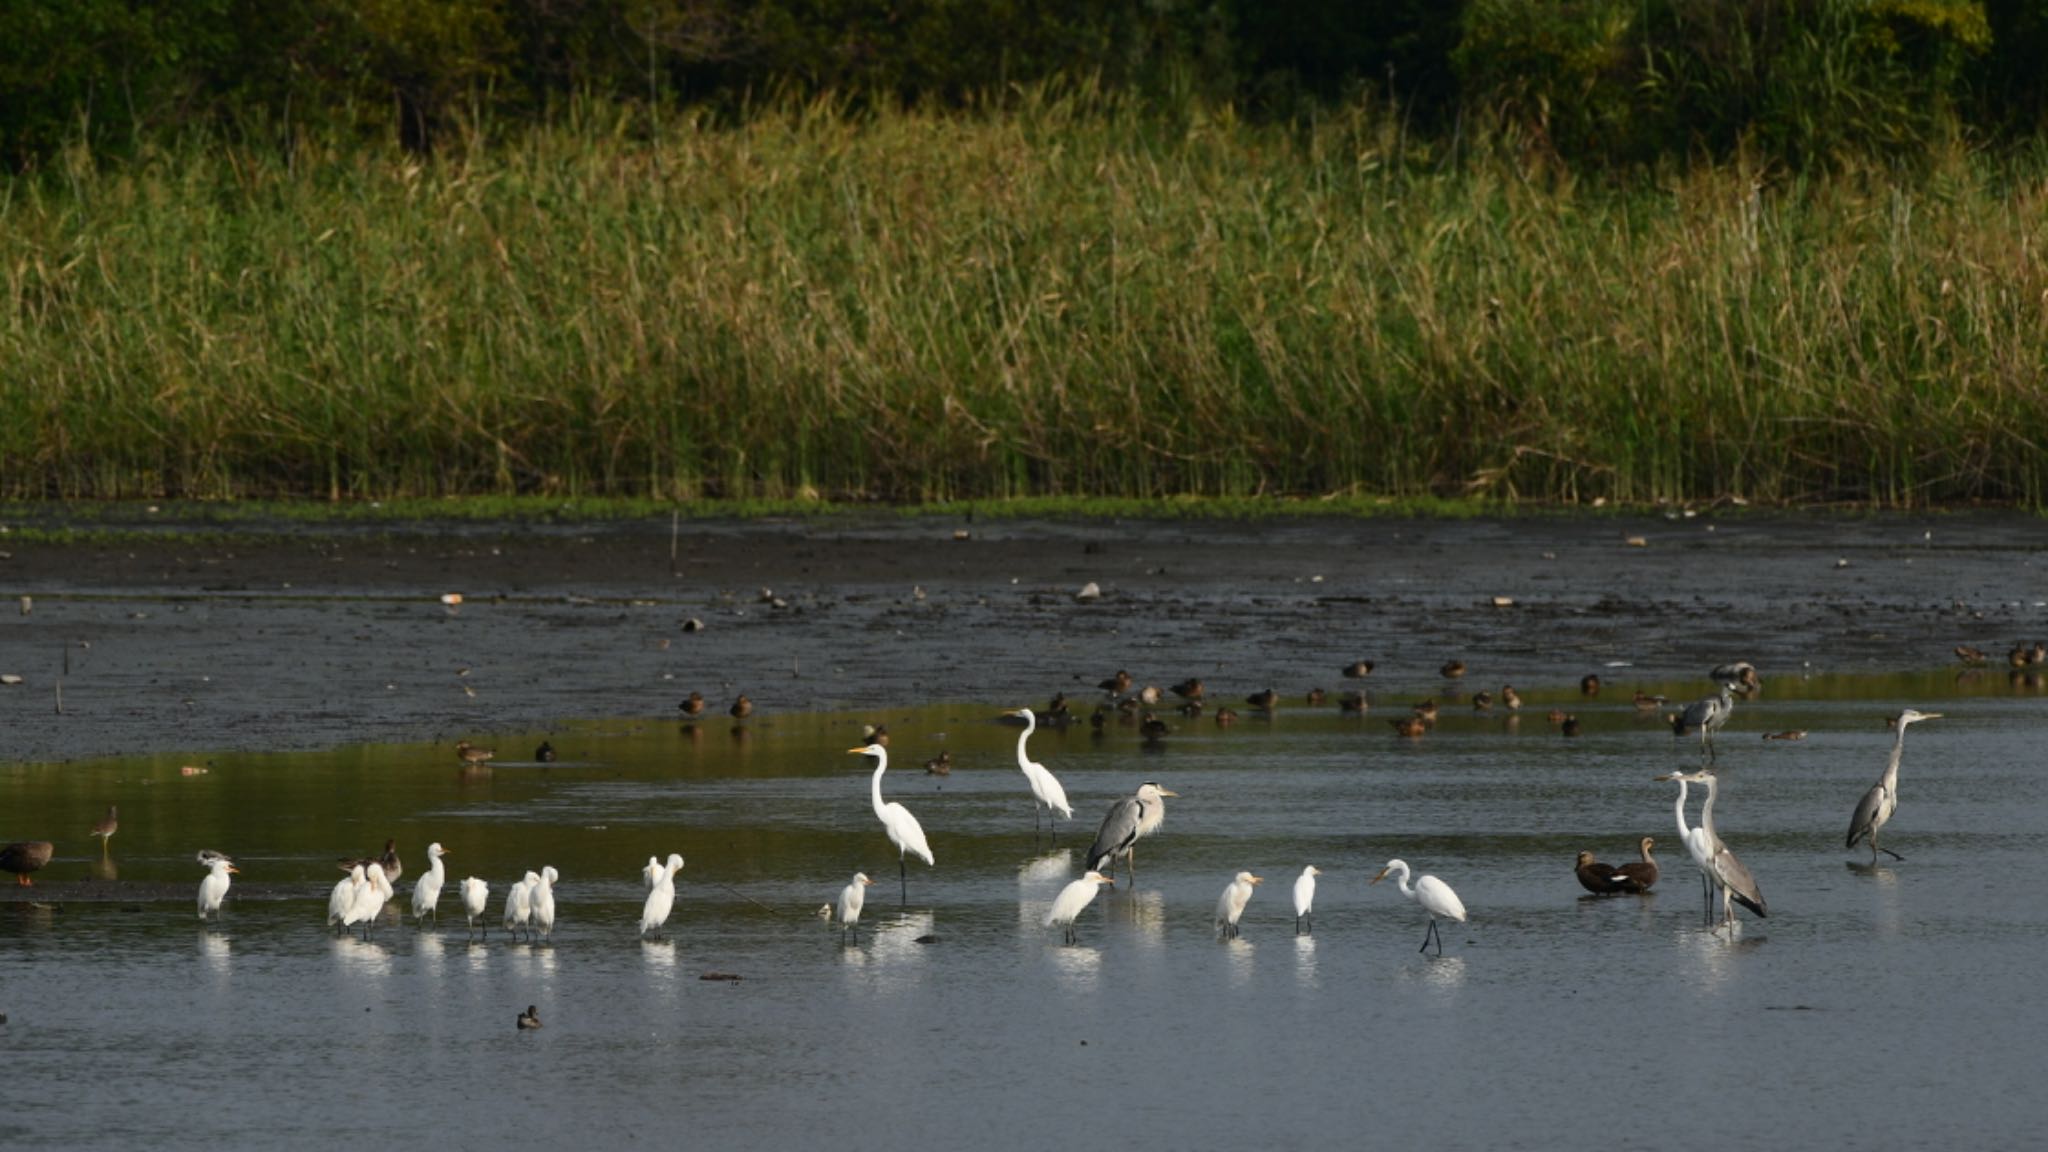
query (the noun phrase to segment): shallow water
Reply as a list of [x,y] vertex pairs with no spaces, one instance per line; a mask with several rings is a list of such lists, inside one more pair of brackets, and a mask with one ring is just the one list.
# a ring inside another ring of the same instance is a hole
[[[1064,780],[1077,812],[1054,846],[1031,830],[1032,807],[993,706],[970,705],[774,718],[752,726],[599,723],[549,733],[565,762],[462,773],[445,747],[375,746],[316,755],[216,757],[207,775],[179,776],[180,758],[0,770],[6,836],[87,828],[109,799],[123,805],[111,866],[128,895],[97,901],[75,883],[105,870],[85,836],[62,838],[43,885],[62,905],[0,904],[0,1041],[11,1057],[0,1136],[64,1147],[263,1145],[425,1125],[463,1140],[686,1138],[691,1145],[1036,1148],[1085,1138],[1148,1147],[1770,1147],[2028,1142],[2048,901],[2030,879],[2046,818],[2031,743],[2043,708],[2037,689],[1991,674],[1772,680],[1721,739],[1719,829],[1760,880],[1772,914],[1729,935],[1702,928],[1697,877],[1675,841],[1671,786],[1650,779],[1698,758],[1628,704],[1625,668],[1596,702],[1567,689],[1532,693],[1517,722],[1449,702],[1437,730],[1417,742],[1393,737],[1384,720],[1434,684],[1380,685],[1367,718],[1297,707],[1226,730],[1184,720],[1162,749],[1145,749],[1131,730],[1040,732],[1031,749]],[[321,924],[335,856],[366,852],[398,838],[403,905],[432,839],[448,847],[451,882],[438,931],[384,923],[368,942],[331,936]],[[1151,778],[1176,791],[1163,832],[1140,847],[1136,888],[1103,892],[1070,948],[1039,923],[1110,800]],[[561,870],[553,946],[466,942],[452,881],[473,873],[491,881],[494,920],[507,882],[545,862]],[[1947,714],[1912,729],[1884,867],[1840,846],[1848,815],[1890,748],[1882,716],[1906,704]],[[885,794],[910,806],[928,830],[938,866],[911,865],[905,908],[854,745],[861,720],[885,720],[894,738]],[[1666,876],[1653,897],[1588,898],[1570,875],[1580,847],[1620,863],[1639,835],[1657,836]],[[1446,927],[1443,958],[1418,955],[1426,919],[1374,872],[1397,855],[1455,886],[1472,922]],[[674,850],[687,856],[667,941],[636,942],[641,863]],[[201,929],[191,908],[200,846],[230,851],[242,868],[224,926]],[[855,948],[814,915],[857,867],[877,879]],[[1239,868],[1265,876],[1236,941],[1219,943],[1210,921],[1218,893]],[[1313,936],[1295,936],[1288,890],[1305,863],[1323,868]],[[1560,702],[1587,721],[1582,739],[1560,739],[1542,714]],[[941,780],[917,766],[944,747],[957,767]],[[546,1027],[519,1034],[512,1017],[530,1002]],[[509,732],[498,743],[508,762],[538,738]],[[1760,742],[1761,731],[1808,729],[1803,742]],[[1691,698],[1699,685],[1642,685]]]

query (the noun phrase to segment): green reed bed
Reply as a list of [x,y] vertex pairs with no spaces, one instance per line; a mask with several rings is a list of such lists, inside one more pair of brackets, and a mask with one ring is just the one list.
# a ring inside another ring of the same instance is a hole
[[585,110],[551,129],[422,159],[313,142],[288,155],[207,142],[102,167],[75,155],[61,169],[0,184],[0,497],[598,495],[675,499],[1110,497],[1281,494],[1642,502],[1672,499],[2044,502],[2048,471],[2048,163],[1951,157],[1911,180],[1856,172],[1798,183],[1720,169],[1595,184],[1483,158],[1451,164],[1405,152],[1396,127],[1364,113],[1294,130],[1200,117],[1171,129],[1096,101],[1044,97],[999,114],[850,113],[830,102],[760,112],[736,126],[683,117],[646,142]]

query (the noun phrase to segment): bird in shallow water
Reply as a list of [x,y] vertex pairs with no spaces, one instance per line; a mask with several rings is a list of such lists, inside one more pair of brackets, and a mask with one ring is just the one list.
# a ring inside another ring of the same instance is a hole
[[1709,672],[1709,679],[1717,682],[1733,681],[1736,691],[1746,697],[1753,695],[1761,686],[1760,676],[1754,665],[1747,661],[1736,661],[1718,666]]
[[54,855],[54,847],[51,842],[39,841],[25,841],[10,843],[0,847],[0,870],[15,873],[17,886],[33,886],[30,874],[46,866]]
[[1312,912],[1317,877],[1321,875],[1320,870],[1313,865],[1305,867],[1293,886],[1293,901],[1295,913],[1297,934],[1312,933]]
[[1482,712],[1491,710],[1494,700],[1492,694],[1485,691],[1480,691],[1474,695],[1472,702],[1474,710]]
[[1223,939],[1233,939],[1239,935],[1238,923],[1256,885],[1263,883],[1263,879],[1249,872],[1240,871],[1221,894],[1216,908],[1215,921]]
[[1574,715],[1566,715],[1559,726],[1562,736],[1569,738],[1576,738],[1582,733],[1582,722]]
[[541,763],[550,763],[555,762],[557,755],[550,742],[544,741],[535,749],[534,760]]
[[1127,671],[1119,669],[1113,676],[1098,683],[1098,688],[1111,695],[1121,695],[1129,691],[1133,683],[1133,679]]
[[1163,797],[1178,797],[1177,793],[1164,789],[1155,782],[1148,781],[1142,784],[1133,796],[1122,798],[1111,805],[1099,829],[1098,834],[1084,858],[1085,867],[1093,872],[1113,867],[1115,859],[1120,855],[1126,859],[1130,877],[1135,882],[1134,846],[1136,841],[1155,832],[1163,825],[1164,813]]
[[[1701,769],[1691,774],[1672,773],[1657,777],[1659,781],[1675,780],[1681,782],[1678,809],[1680,832],[1689,838],[1688,849],[1701,864],[1712,886],[1721,896],[1721,922],[1731,928],[1735,922],[1731,903],[1740,903],[1759,917],[1767,917],[1766,903],[1752,875],[1718,835],[1713,818],[1718,789],[1718,779],[1710,769]],[[1683,821],[1684,787],[1685,783],[1704,783],[1709,790],[1698,829],[1687,830]],[[1712,918],[1710,892],[1708,916]]]
[[1412,716],[1393,718],[1388,721],[1398,735],[1403,737],[1418,738],[1424,735],[1428,730],[1429,725],[1419,716]]
[[208,919],[209,912],[218,921],[222,904],[231,884],[230,874],[238,872],[232,863],[223,858],[216,861],[209,866],[209,874],[200,884],[197,901],[198,918],[203,922]]
[[1246,702],[1255,709],[1264,712],[1271,713],[1276,709],[1279,701],[1279,695],[1276,690],[1270,687],[1259,692],[1253,693],[1246,698]]
[[1599,862],[1591,851],[1581,850],[1577,855],[1575,866],[1575,876],[1583,888],[1597,896],[1622,892],[1615,868]]
[[1581,678],[1580,689],[1583,695],[1590,696],[1598,696],[1602,686],[1601,678],[1596,674],[1588,674]]
[[1980,648],[1967,645],[1958,645],[1953,650],[1954,655],[1965,664],[1974,665],[1981,665],[1988,661],[1988,654]]
[[1450,679],[1462,678],[1466,673],[1467,669],[1465,663],[1461,660],[1452,659],[1440,667],[1440,674],[1443,678]]
[[1660,695],[1653,695],[1638,690],[1633,693],[1632,701],[1636,709],[1640,712],[1654,712],[1667,703],[1667,697]]
[[537,1007],[530,1004],[526,1011],[518,1015],[516,1027],[521,1031],[540,1029],[543,1024],[537,1014]]
[[428,870],[416,882],[412,902],[412,910],[417,927],[423,926],[426,916],[432,916],[438,928],[438,901],[445,882],[445,870],[442,860],[447,854],[439,843],[435,841],[425,850],[429,858]]
[[1076,944],[1075,920],[1092,903],[1102,886],[1114,886],[1114,881],[1100,872],[1091,870],[1066,886],[1055,900],[1044,923],[1048,927],[1059,925],[1063,927],[1065,941],[1069,944]]
[[1063,726],[1073,721],[1072,712],[1064,692],[1058,692],[1048,703],[1044,711],[1038,715],[1037,719],[1049,727]]
[[1141,735],[1146,743],[1155,744],[1161,743],[1171,730],[1167,722],[1158,718],[1150,712],[1144,712],[1139,725]]
[[1871,862],[1875,865],[1878,851],[1882,851],[1896,860],[1904,860],[1899,854],[1878,845],[1878,832],[1889,820],[1897,807],[1897,778],[1902,756],[1906,729],[1913,723],[1940,718],[1942,714],[1920,712],[1908,707],[1891,721],[1896,735],[1886,768],[1877,782],[1864,794],[1853,813],[1847,836],[1845,847],[1852,848],[1867,836],[1872,850]]
[[1234,725],[1239,719],[1237,712],[1226,706],[1219,708],[1215,714],[1215,722],[1220,727],[1228,727]]
[[865,888],[873,883],[864,872],[857,872],[840,893],[835,910],[837,919],[841,926],[842,942],[849,940],[858,943],[857,926],[864,906]]
[[1711,760],[1713,756],[1713,736],[1725,725],[1732,714],[1736,681],[1722,680],[1720,695],[1694,702],[1671,720],[1675,739],[1682,738],[1691,732],[1699,732],[1703,750]]
[[1320,707],[1327,701],[1327,694],[1323,688],[1313,688],[1305,695],[1305,703],[1311,707]]
[[754,707],[753,702],[744,694],[740,694],[728,710],[731,717],[737,720],[744,720],[752,714]]
[[1373,662],[1366,660],[1358,660],[1341,668],[1340,672],[1343,677],[1351,679],[1363,678],[1370,675],[1373,671],[1375,666]]
[[1189,678],[1171,686],[1170,690],[1177,696],[1185,700],[1194,701],[1199,701],[1203,699],[1205,688],[1202,680],[1198,678]]
[[1411,706],[1411,714],[1426,725],[1433,725],[1438,718],[1439,707],[1434,699],[1428,699]]
[[1347,691],[1340,695],[1339,700],[1340,712],[1356,714],[1361,714],[1368,710],[1369,704],[1367,694],[1361,691]]
[[475,746],[466,740],[456,742],[455,748],[459,759],[466,764],[479,765],[489,761],[494,758],[494,750]]
[[1657,881],[1661,872],[1653,855],[1654,839],[1646,836],[1639,840],[1639,860],[1617,866],[1614,870],[1615,880],[1623,892],[1638,894],[1647,892]]
[[952,758],[949,750],[942,750],[938,755],[924,762],[925,771],[929,775],[950,775],[952,768]]
[[1157,706],[1163,699],[1163,692],[1155,685],[1146,685],[1135,695],[1140,704],[1147,706]]
[[110,838],[118,831],[119,824],[116,806],[110,805],[104,818],[95,823],[89,834],[102,839],[103,858],[107,853]]
[[1553,725],[1561,724],[1567,719],[1568,715],[1565,711],[1560,708],[1554,708],[1546,714],[1546,721]]
[[865,723],[863,726],[862,737],[864,744],[876,744],[887,747],[889,743],[889,734],[885,724]]
[[1500,696],[1505,707],[1511,710],[1518,710],[1522,704],[1522,699],[1519,693],[1509,685],[1503,685]]
[[381,856],[369,858],[343,858],[337,862],[342,870],[347,871],[360,864],[367,871],[371,864],[381,865],[386,880],[396,881],[403,873],[403,867],[395,847],[395,839],[387,839]]
[[1776,732],[1764,733],[1761,738],[1766,741],[1800,741],[1805,739],[1807,735],[1806,730],[1786,730]]
[[1413,890],[1409,885],[1410,869],[1404,861],[1398,859],[1390,861],[1369,884],[1376,884],[1390,873],[1397,873],[1396,882],[1402,894],[1419,903],[1430,916],[1430,925],[1421,949],[1426,952],[1431,939],[1435,938],[1438,948],[1438,956],[1442,956],[1442,942],[1437,923],[1439,917],[1462,923],[1467,920],[1467,913],[1462,903],[1449,885],[1432,875],[1424,874],[1417,879]]
[[487,939],[488,921],[484,919],[489,891],[487,882],[472,876],[463,881],[460,889],[469,931],[474,935],[481,921],[485,940]]
[[1192,700],[1182,703],[1177,710],[1183,717],[1191,719],[1199,718],[1205,712],[1205,706],[1203,702],[1198,700]]
[[885,802],[882,797],[881,782],[888,765],[887,750],[879,745],[872,744],[846,750],[850,754],[858,754],[875,758],[876,766],[871,777],[871,804],[889,839],[899,850],[899,880],[902,903],[907,904],[907,855],[915,854],[929,866],[935,866],[935,861],[922,827],[913,815],[899,802]]
[[678,707],[687,717],[694,718],[702,715],[705,710],[707,702],[701,692],[693,691],[688,698],[679,703]]

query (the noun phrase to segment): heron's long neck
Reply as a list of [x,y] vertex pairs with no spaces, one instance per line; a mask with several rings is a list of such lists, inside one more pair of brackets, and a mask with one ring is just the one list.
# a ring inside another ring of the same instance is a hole
[[1020,735],[1017,744],[1017,759],[1020,769],[1027,769],[1029,763],[1026,751],[1026,743],[1035,730],[1035,715],[1027,717],[1026,727]]
[[1416,899],[1417,895],[1410,885],[1410,870],[1404,866],[1397,873],[1397,884],[1402,894],[1409,899]]
[[884,811],[884,803],[880,787],[882,777],[887,767],[886,752],[878,755],[878,763],[872,775],[871,782],[871,796],[873,808],[879,817]]
[[1882,779],[1883,785],[1887,792],[1896,792],[1896,780],[1902,757],[1906,725],[1899,725],[1893,749],[1891,751],[1887,767]]
[[441,857],[435,856],[431,858],[428,873],[435,883],[442,883],[445,878],[445,871]]
[[1718,847],[1720,842],[1714,828],[1712,817],[1717,791],[1717,779],[1712,776],[1707,777],[1707,798],[1703,807],[1702,818],[1702,828],[1706,834],[1710,845]]
[[1684,813],[1688,797],[1688,781],[1679,778],[1680,789],[1674,807],[1677,826],[1682,841],[1690,838],[1690,830],[1687,826]]

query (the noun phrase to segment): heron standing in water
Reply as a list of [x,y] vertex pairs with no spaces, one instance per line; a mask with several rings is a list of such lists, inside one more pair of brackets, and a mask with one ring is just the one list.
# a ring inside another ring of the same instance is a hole
[[1690,705],[1679,715],[1672,720],[1674,738],[1681,738],[1696,730],[1700,734],[1703,752],[1710,760],[1714,756],[1713,735],[1725,725],[1733,710],[1735,685],[1735,680],[1722,680],[1720,695],[1700,700]]
[[1903,857],[1888,849],[1882,849],[1878,842],[1878,832],[1889,821],[1897,806],[1897,779],[1907,727],[1913,723],[1942,717],[1940,713],[1923,713],[1907,707],[1893,722],[1896,734],[1887,766],[1880,779],[1864,795],[1855,809],[1849,828],[1845,847],[1852,848],[1862,839],[1867,838],[1872,851],[1871,860],[1875,865],[1879,850],[1902,862]]

